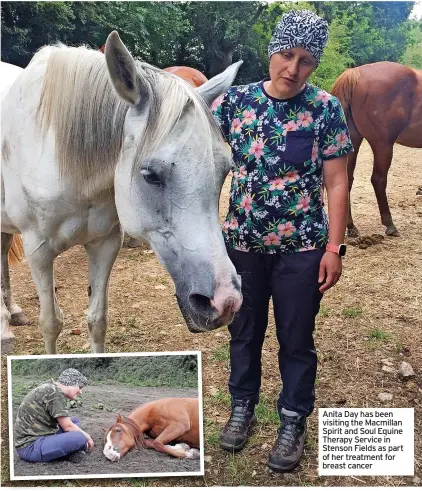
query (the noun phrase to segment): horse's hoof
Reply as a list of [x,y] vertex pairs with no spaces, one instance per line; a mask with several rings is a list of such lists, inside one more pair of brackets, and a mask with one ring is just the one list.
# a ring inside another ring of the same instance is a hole
[[138,248],[146,244],[145,240],[141,239],[137,239],[131,238],[130,239],[127,244],[127,247],[130,248]]
[[358,229],[354,226],[352,227],[347,229],[347,236],[351,238],[356,238],[360,236]]
[[385,234],[388,236],[400,237],[400,235],[398,231],[394,225],[387,226]]
[[416,193],[416,195],[422,195],[422,187],[418,189]]
[[19,313],[11,314],[10,325],[17,326],[21,326],[30,324],[30,321],[28,317],[22,312]]
[[198,449],[192,448],[186,453],[186,458],[189,459],[199,459],[200,457],[200,452]]
[[1,354],[4,355],[9,353],[13,351],[14,348],[15,338],[12,333],[12,336],[6,338],[2,338],[1,341]]
[[188,451],[189,451],[191,447],[187,444],[182,442],[177,444],[176,444],[174,448],[177,449],[175,448],[182,449]]

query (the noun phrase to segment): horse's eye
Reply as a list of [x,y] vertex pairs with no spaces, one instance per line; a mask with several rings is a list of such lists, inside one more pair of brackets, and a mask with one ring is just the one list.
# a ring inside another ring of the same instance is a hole
[[121,429],[120,428],[116,428],[116,432],[121,432]]
[[141,172],[144,178],[147,183],[154,186],[159,187],[161,186],[161,182],[159,177],[157,173],[149,169],[142,169]]

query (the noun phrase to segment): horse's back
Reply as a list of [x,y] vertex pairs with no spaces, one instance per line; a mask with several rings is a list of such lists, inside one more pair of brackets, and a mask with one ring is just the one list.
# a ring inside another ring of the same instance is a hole
[[10,88],[21,73],[24,70],[20,67],[3,62],[0,62],[1,77],[0,88],[0,100],[3,100],[7,93]]
[[182,78],[188,82],[195,87],[199,87],[209,80],[207,78],[203,73],[196,69],[190,67],[182,66],[176,66],[172,67],[168,67],[163,70],[174,74]]
[[409,146],[418,147],[422,146],[422,79],[418,78],[417,73],[412,68],[393,62],[383,61],[358,67],[359,77],[351,104],[352,108],[353,119],[360,133],[371,143],[371,139],[374,143],[381,138],[390,143],[397,142]]

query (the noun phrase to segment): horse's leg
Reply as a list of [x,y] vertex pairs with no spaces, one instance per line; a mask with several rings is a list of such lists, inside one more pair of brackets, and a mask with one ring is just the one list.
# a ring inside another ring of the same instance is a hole
[[351,192],[354,180],[354,174],[356,166],[357,158],[358,154],[363,138],[360,134],[355,127],[353,121],[350,125],[350,134],[352,143],[354,148],[354,152],[348,155],[347,160],[347,167],[349,190],[349,206],[348,210],[347,233],[348,237],[359,237],[359,232],[354,224],[352,216],[351,203]]
[[393,144],[389,144],[384,142],[379,142],[372,144],[370,142],[374,155],[374,165],[371,180],[376,196],[381,217],[381,222],[386,228],[386,235],[393,236],[398,236],[400,235],[393,222],[388,203],[386,192],[388,171],[391,165],[393,154]]
[[13,351],[14,345],[14,340],[15,338],[9,324],[10,318],[10,314],[4,302],[3,292],[2,290],[1,297],[1,355],[9,353]]
[[87,315],[87,320],[91,338],[91,347],[93,352],[98,353],[104,352],[105,346],[105,338],[107,326],[108,294],[109,277],[114,263],[122,244],[123,235],[121,231],[120,224],[117,224],[107,236],[94,240],[85,246],[89,259],[89,277],[88,282],[89,307]]
[[126,235],[129,239],[127,243],[127,247],[130,248],[137,248],[139,247],[148,245],[147,241],[146,241],[143,239],[135,239],[131,237],[126,234]]
[[22,311],[22,310],[15,302],[12,295],[10,282],[9,267],[8,254],[13,241],[13,235],[1,232],[1,287],[4,302],[10,314],[10,325],[16,326],[29,324],[29,319]]
[[34,235],[23,235],[25,254],[30,267],[32,276],[38,295],[40,305],[39,326],[44,340],[46,353],[54,355],[57,351],[57,339],[63,327],[63,315],[61,310],[58,305],[55,293],[54,280],[53,263],[57,253],[50,248],[47,240],[44,240]]
[[144,441],[146,448],[151,448],[159,452],[166,453],[175,457],[182,458],[197,458],[197,449],[193,449],[187,450],[183,448],[176,448],[173,446],[167,444],[172,441],[175,440],[188,431],[189,427],[181,423],[173,423],[168,425],[158,437],[154,440],[145,439]]

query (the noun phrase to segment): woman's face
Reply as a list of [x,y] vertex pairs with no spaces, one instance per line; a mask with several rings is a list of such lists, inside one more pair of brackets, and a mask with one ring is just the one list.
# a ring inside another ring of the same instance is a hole
[[303,48],[295,47],[275,53],[270,58],[269,72],[271,81],[270,94],[277,98],[284,99],[292,97],[298,93],[317,66],[316,58]]
[[65,390],[63,391],[66,397],[71,400],[76,400],[76,398],[82,394],[82,388],[81,388],[78,386],[67,386]]

